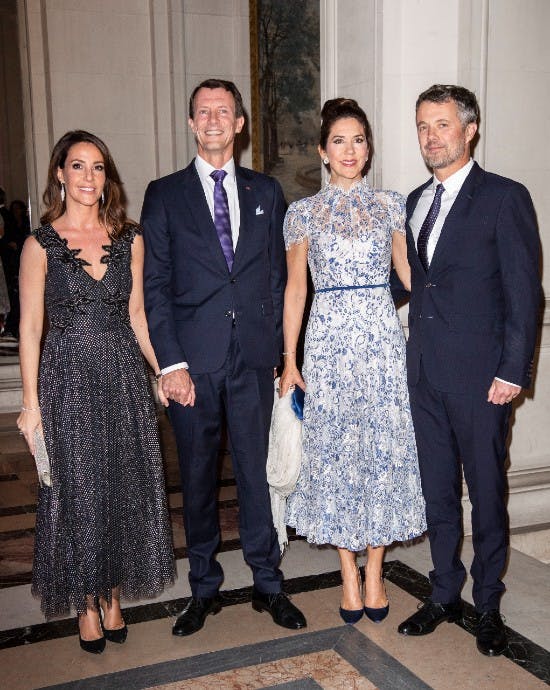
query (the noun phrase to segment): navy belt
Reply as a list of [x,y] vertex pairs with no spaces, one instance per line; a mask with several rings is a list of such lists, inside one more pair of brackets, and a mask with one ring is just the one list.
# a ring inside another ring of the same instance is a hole
[[314,292],[319,293],[333,291],[356,290],[361,289],[384,288],[389,287],[389,283],[383,283],[381,284],[371,284],[363,285],[345,286],[329,287],[317,289]]

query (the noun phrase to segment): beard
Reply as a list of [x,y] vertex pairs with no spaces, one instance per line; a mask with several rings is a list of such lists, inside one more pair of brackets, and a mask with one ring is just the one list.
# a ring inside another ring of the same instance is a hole
[[431,169],[439,169],[448,167],[464,156],[466,149],[466,142],[463,140],[459,140],[453,147],[447,146],[445,149],[434,152],[429,152],[423,151],[422,156],[427,166]]

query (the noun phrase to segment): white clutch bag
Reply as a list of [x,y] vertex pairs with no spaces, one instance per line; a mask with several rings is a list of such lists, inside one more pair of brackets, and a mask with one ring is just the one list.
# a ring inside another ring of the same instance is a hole
[[292,402],[292,390],[288,391],[284,397],[280,398],[278,394],[279,378],[274,381],[274,401],[269,439],[269,446],[267,462],[267,478],[269,486],[273,518],[282,554],[288,542],[285,518],[285,514],[287,497],[293,492],[300,472],[302,449],[302,423],[295,413]]
[[52,483],[51,478],[51,474],[50,461],[47,452],[43,435],[37,428],[34,433],[35,449],[35,453],[34,457],[39,479],[40,485],[43,486],[51,487]]

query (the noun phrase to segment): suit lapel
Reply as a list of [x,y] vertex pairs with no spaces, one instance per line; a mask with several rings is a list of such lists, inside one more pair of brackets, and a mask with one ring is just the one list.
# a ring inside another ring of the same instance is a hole
[[236,176],[239,201],[240,221],[239,236],[235,252],[235,256],[233,270],[238,269],[250,244],[249,240],[255,224],[256,202],[256,195],[253,186],[252,176],[240,167],[236,167]]
[[456,225],[456,220],[466,217],[475,194],[476,189],[481,182],[483,170],[475,163],[463,184],[444,222],[430,265],[430,269],[437,266],[438,261],[440,261],[453,236],[453,229]]
[[424,267],[418,255],[417,249],[413,234],[409,223],[418,202],[424,190],[432,183],[432,178],[423,185],[411,193],[407,200],[407,213],[406,228],[407,240],[410,252],[408,252],[409,260],[414,262],[418,270],[425,273]]
[[186,170],[188,174],[183,187],[183,192],[187,206],[190,210],[195,224],[216,261],[216,263],[227,271],[228,269],[227,264],[213,220],[205,196],[201,181],[193,161]]

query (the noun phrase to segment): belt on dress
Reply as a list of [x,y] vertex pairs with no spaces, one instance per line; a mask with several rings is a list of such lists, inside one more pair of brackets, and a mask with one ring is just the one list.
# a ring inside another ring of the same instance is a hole
[[315,292],[318,293],[333,291],[352,290],[362,289],[383,288],[389,287],[389,283],[382,283],[380,284],[354,285],[348,286],[339,286],[316,289]]

